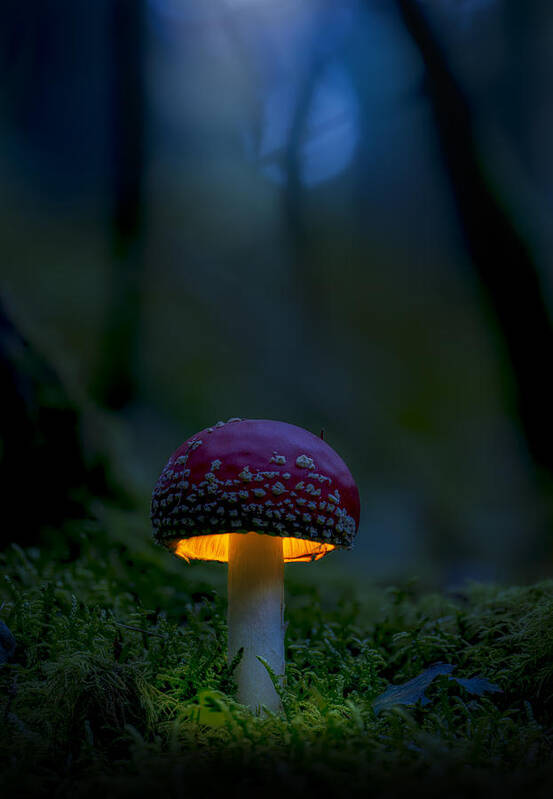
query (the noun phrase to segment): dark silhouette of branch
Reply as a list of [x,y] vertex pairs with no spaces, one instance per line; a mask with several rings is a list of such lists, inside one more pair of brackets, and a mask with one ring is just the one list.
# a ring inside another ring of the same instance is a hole
[[105,497],[123,499],[124,493],[117,484],[109,466],[107,456],[96,454],[91,462],[84,450],[81,437],[82,411],[78,404],[70,395],[56,371],[46,359],[21,333],[0,301],[0,377],[3,411],[0,423],[0,480],[4,497],[2,529],[0,533],[0,546],[13,541],[25,546],[37,542],[41,531],[48,526],[58,526],[68,519],[88,517],[91,498]]
[[476,143],[471,108],[467,97],[455,76],[420,4],[412,0],[395,0],[404,24],[418,50],[426,69],[426,81],[444,160],[465,239],[475,268],[484,287],[496,317],[512,367],[518,409],[529,447],[536,464],[553,472],[553,383],[549,378],[550,360],[553,355],[553,331],[536,267],[529,247],[502,206],[501,199],[487,177]]

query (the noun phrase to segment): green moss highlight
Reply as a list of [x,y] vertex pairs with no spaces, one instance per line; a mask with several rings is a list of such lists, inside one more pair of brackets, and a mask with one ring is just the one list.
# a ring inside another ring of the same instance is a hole
[[[553,579],[525,587],[472,586],[457,595],[419,594],[414,587],[343,591],[338,595],[302,584],[302,571],[287,570],[286,684],[282,694],[284,714],[256,718],[234,701],[233,664],[226,664],[225,567],[203,570],[185,566],[150,544],[147,534],[131,516],[75,524],[40,549],[9,548],[1,556],[0,616],[18,641],[14,659],[0,667],[0,786],[19,795],[91,796],[107,790],[118,796],[153,793],[180,796],[185,789],[204,796],[220,782],[231,784],[233,795],[243,795],[254,783],[270,794],[277,787],[294,796],[319,787],[323,793],[347,782],[349,794],[366,795],[393,785],[407,793],[413,780],[425,782],[427,793],[488,790],[490,781],[505,777],[511,793],[517,789],[539,795],[553,775],[551,766],[553,715]],[[428,704],[397,705],[376,714],[372,703],[391,685],[409,682],[437,662],[453,664],[456,679],[481,678],[499,686],[502,692],[470,693],[458,682],[439,674],[425,688]]]

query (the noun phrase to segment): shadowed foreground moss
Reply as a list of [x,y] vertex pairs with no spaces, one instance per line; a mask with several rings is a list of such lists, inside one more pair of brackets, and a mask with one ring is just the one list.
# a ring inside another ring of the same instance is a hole
[[[330,604],[316,589],[301,584],[301,573],[287,573],[287,676],[282,715],[254,718],[233,700],[233,668],[226,665],[225,592],[216,593],[196,569],[178,565],[145,542],[139,549],[121,539],[115,545],[101,526],[85,521],[41,549],[22,550],[13,546],[1,554],[0,616],[18,640],[14,657],[0,668],[0,784],[9,795],[91,796],[100,793],[122,796],[162,793],[168,796],[211,795],[222,786],[234,797],[261,789],[264,795],[320,793],[411,795],[418,784],[430,795],[462,796],[470,790],[489,793],[501,778],[502,795],[550,795],[553,718],[553,581],[513,588],[473,586],[461,596],[419,595],[413,588],[347,592]],[[407,682],[438,662],[452,664],[461,683],[439,675],[425,690],[428,703],[402,704],[375,713],[373,703],[389,685]],[[463,687],[462,677],[492,680],[502,691],[473,694]]]

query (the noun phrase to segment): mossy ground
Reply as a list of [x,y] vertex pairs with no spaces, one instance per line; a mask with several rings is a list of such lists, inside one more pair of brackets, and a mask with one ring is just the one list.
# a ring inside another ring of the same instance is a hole
[[[38,548],[9,547],[1,556],[0,616],[17,638],[15,657],[0,668],[0,784],[6,797],[25,794],[87,797],[101,793],[120,796],[162,793],[164,797],[261,794],[411,795],[423,786],[427,795],[462,796],[471,793],[550,796],[553,783],[553,580],[526,587],[488,587],[475,585],[456,595],[418,593],[415,583],[402,588],[330,587],[326,592],[305,581],[300,567],[287,569],[287,676],[282,715],[255,718],[233,700],[233,674],[226,662],[224,567],[190,568],[151,545],[131,516],[76,523]],[[429,702],[395,706],[376,714],[372,704],[388,685],[407,682],[438,661],[454,665],[457,678],[485,677],[502,690],[474,695],[446,676],[438,677],[425,689]]]

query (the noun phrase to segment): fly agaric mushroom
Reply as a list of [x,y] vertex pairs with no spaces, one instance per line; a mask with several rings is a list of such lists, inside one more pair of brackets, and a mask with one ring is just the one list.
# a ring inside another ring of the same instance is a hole
[[171,455],[153,491],[151,514],[155,538],[177,556],[189,561],[193,559],[228,563],[228,648],[229,662],[242,647],[242,658],[237,669],[238,700],[258,713],[263,705],[273,711],[280,709],[280,701],[267,670],[259,658],[263,659],[278,678],[284,675],[283,583],[285,563],[317,561],[333,549],[350,549],[358,529],[360,510],[358,489],[346,464],[324,440],[297,426],[277,421],[232,418],[226,423],[220,422],[192,436]]

